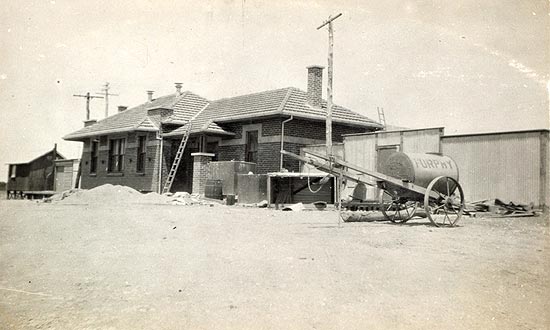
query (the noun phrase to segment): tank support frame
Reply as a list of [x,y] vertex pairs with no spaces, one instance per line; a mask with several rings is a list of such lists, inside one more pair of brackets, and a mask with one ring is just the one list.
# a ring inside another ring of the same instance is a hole
[[[461,216],[464,208],[464,196],[461,188],[457,181],[452,178],[446,177],[435,177],[427,188],[420,186],[408,181],[402,180],[374,171],[368,170],[340,159],[333,157],[328,157],[308,150],[305,155],[298,155],[281,149],[281,154],[298,160],[302,162],[313,166],[327,173],[342,177],[348,180],[380,188],[385,191],[392,191],[390,195],[394,195],[403,201],[403,205],[412,201],[417,202],[424,202],[424,207],[428,215],[429,220],[436,226],[453,226],[457,223]],[[441,180],[451,180],[456,184],[458,195],[453,191],[440,192],[434,189],[434,185]],[[371,177],[376,179],[376,185],[366,180],[365,176]],[[385,209],[386,213],[390,211],[395,211],[399,212],[401,205],[396,205],[397,209]],[[404,223],[415,215],[412,213],[409,218],[398,222]],[[380,200],[381,207],[384,207],[382,198]],[[442,217],[438,213],[443,214],[443,220],[438,219]],[[386,216],[387,220],[391,220],[391,217]]]

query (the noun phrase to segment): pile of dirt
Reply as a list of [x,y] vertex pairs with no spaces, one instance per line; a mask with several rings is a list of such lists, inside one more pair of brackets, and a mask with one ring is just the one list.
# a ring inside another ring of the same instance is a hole
[[203,200],[197,195],[192,195],[185,193],[166,194],[162,195],[153,192],[144,194],[130,187],[117,185],[106,184],[88,190],[78,189],[73,189],[57,194],[46,200],[48,202],[63,204],[161,204],[184,205],[193,205],[198,204],[205,205],[210,205],[211,203]]

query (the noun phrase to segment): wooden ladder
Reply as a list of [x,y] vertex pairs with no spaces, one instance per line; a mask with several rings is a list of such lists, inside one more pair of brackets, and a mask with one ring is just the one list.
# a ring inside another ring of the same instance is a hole
[[164,185],[162,192],[163,194],[169,192],[173,183],[175,177],[185,150],[187,142],[189,138],[191,131],[192,127],[192,123],[191,121],[187,124],[187,128],[183,136],[177,152],[169,173]]
[[385,130],[386,124],[385,116],[384,112],[384,109],[381,107],[377,107],[377,108],[379,119],[380,125],[381,123],[384,127]]

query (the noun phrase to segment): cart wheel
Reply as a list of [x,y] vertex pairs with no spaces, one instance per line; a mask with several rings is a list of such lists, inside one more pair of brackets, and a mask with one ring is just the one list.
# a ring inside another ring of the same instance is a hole
[[[428,186],[424,199],[424,207],[426,211],[428,219],[437,227],[444,226],[448,226],[452,227],[456,225],[461,217],[465,206],[463,190],[458,182],[454,179],[450,177],[439,176],[432,180]],[[433,193],[439,196],[436,198],[429,196]]]
[[411,219],[415,214],[417,207],[418,202],[414,201],[410,201],[391,194],[391,193],[383,189],[380,189],[379,196],[380,209],[386,219],[394,223],[404,223]]

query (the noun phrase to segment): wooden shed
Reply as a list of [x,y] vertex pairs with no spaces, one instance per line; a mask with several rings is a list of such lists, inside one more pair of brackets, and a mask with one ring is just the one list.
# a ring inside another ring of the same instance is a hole
[[[56,147],[29,161],[21,161],[11,162],[7,164],[9,167],[6,187],[7,199],[20,198],[39,198],[51,195],[56,192],[56,174],[57,162],[62,161],[66,162],[70,161],[72,166],[79,163],[72,160],[68,160],[56,150]],[[65,183],[60,183],[58,188],[65,187]],[[66,182],[66,178],[60,178],[61,181]],[[73,169],[69,170],[72,174]],[[63,173],[66,171],[63,168]]]
[[63,159],[61,160],[55,160],[55,181],[54,190],[57,192],[68,190],[77,187],[78,173],[80,159]]

